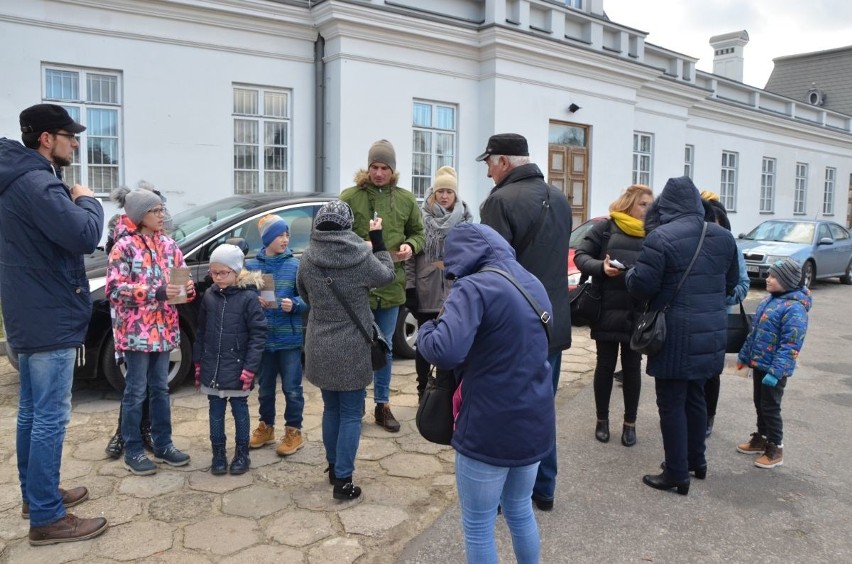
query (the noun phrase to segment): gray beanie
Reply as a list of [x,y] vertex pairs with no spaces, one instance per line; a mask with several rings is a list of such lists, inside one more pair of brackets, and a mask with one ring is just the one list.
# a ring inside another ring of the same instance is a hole
[[375,142],[371,147],[368,154],[368,167],[374,163],[377,162],[385,164],[392,170],[396,170],[396,164],[395,151],[392,145],[389,141],[383,139]]
[[785,290],[793,290],[801,287],[802,283],[802,271],[801,267],[797,262],[790,258],[776,261],[769,269],[769,273],[773,275]]
[[244,255],[241,249],[234,245],[225,243],[220,245],[214,249],[210,256],[209,263],[217,263],[222,264],[239,274],[243,267]]
[[351,230],[353,222],[353,216],[352,211],[348,204],[339,200],[336,200],[326,203],[321,207],[316,216],[314,221],[314,225],[317,230],[324,231],[336,231]]
[[160,197],[152,191],[138,188],[126,194],[124,201],[124,210],[130,220],[138,227],[139,227],[146,213],[158,206],[164,205]]

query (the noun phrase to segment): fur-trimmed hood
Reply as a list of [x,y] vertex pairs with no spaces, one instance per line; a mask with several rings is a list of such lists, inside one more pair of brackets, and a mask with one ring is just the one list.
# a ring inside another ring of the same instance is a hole
[[263,274],[258,271],[247,270],[244,268],[237,277],[236,286],[242,289],[247,289],[252,288],[259,291],[263,289]]
[[[369,179],[369,173],[367,169],[360,169],[355,174],[353,179],[356,185],[361,188],[367,188],[371,186],[374,186]],[[390,189],[395,189],[398,185],[400,174],[398,171],[394,171],[394,172],[389,183],[386,187]]]

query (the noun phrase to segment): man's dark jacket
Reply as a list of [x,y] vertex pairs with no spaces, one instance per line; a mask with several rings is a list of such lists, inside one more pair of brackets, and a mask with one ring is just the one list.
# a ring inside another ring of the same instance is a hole
[[102,206],[95,198],[86,196],[72,200],[69,189],[56,174],[50,162],[36,151],[27,148],[15,141],[4,138],[0,140],[0,290],[7,341],[17,353],[31,353],[78,347],[84,342],[92,307],[83,255],[94,251],[100,239],[104,218]]
[[528,231],[533,228],[541,212],[543,202],[547,200],[547,191],[550,191],[549,207],[529,244],[518,253],[517,260],[526,269],[538,278],[545,288],[552,305],[553,325],[550,344],[551,352],[570,348],[571,341],[570,303],[568,293],[567,264],[570,238],[572,227],[572,214],[570,204],[562,192],[546,183],[543,175],[537,165],[530,163],[515,167],[494,187],[480,209],[481,222],[491,227],[504,237],[516,251]]

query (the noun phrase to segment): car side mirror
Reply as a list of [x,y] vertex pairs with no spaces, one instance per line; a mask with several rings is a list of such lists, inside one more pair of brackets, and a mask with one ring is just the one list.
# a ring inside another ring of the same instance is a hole
[[741,233],[738,235],[738,239],[744,239],[746,235],[744,234],[746,233]]
[[819,240],[818,245],[831,245],[835,242],[829,237],[824,237]]

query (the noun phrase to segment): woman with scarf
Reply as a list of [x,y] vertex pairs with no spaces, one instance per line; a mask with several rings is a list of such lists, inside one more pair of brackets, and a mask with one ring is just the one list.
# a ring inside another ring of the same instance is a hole
[[575,265],[585,275],[593,277],[602,294],[600,318],[591,325],[591,338],[595,340],[597,349],[597,361],[593,381],[597,418],[595,436],[599,442],[609,442],[609,406],[618,354],[620,347],[623,375],[624,417],[621,443],[628,448],[636,443],[635,425],[641,388],[641,355],[630,348],[629,343],[636,317],[641,311],[641,304],[627,292],[624,277],[625,270],[633,265],[641,250],[645,234],[644,225],[645,214],[653,199],[653,192],[648,186],[635,184],[626,188],[622,195],[609,206],[610,219],[600,222],[588,233],[575,252]]
[[[415,316],[419,325],[436,318],[450,290],[451,281],[444,277],[443,255],[444,241],[448,232],[456,225],[464,223],[471,223],[473,218],[466,203],[457,198],[457,173],[451,166],[443,166],[437,170],[433,185],[421,209],[425,228],[425,241],[424,250],[406,262],[406,307]],[[425,389],[430,371],[430,365],[417,350],[416,355],[417,389],[419,398]]]

